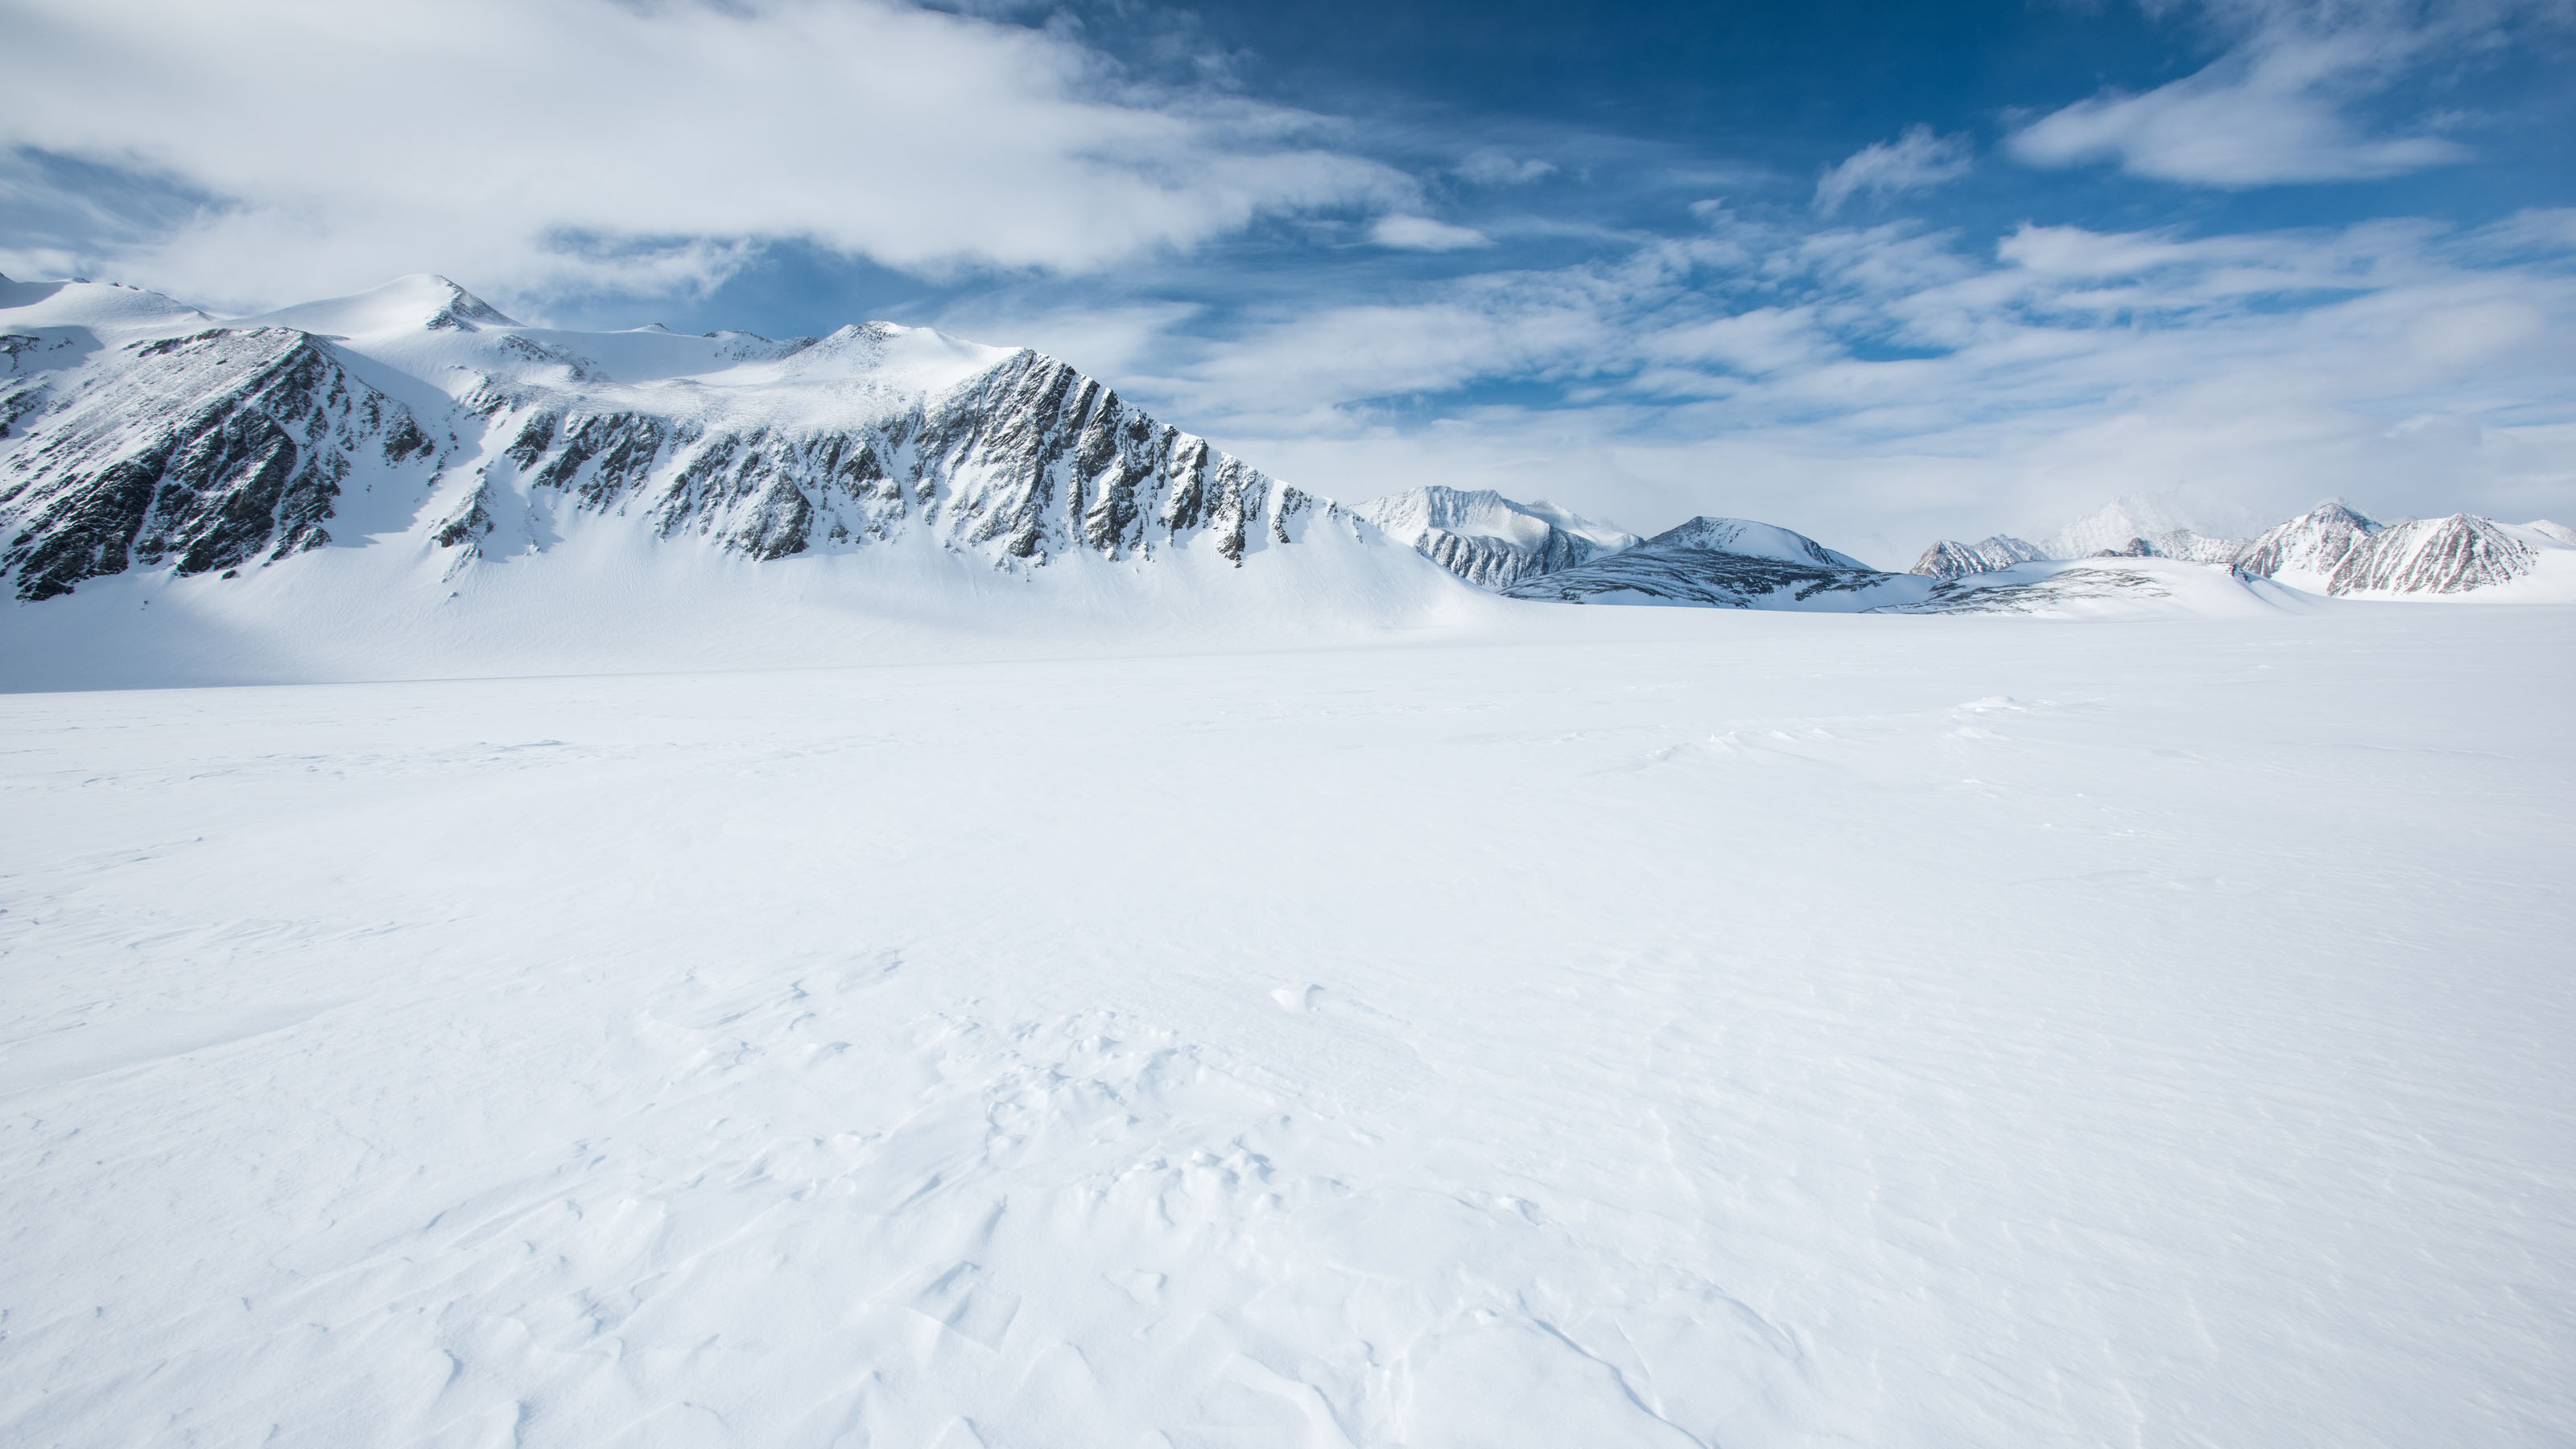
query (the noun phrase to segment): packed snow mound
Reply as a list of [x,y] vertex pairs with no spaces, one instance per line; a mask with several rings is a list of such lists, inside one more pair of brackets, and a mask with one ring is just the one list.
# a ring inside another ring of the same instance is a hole
[[1495,590],[1636,545],[1639,537],[1543,500],[1523,503],[1491,490],[1462,490],[1432,485],[1354,505],[1352,511],[1469,583]]
[[1972,574],[2000,570],[2043,557],[2037,547],[2016,537],[1999,534],[1974,543],[1940,540],[1926,550],[1909,572],[1946,581]]
[[0,331],[20,335],[50,331],[75,330],[100,334],[79,339],[94,347],[100,340],[123,341],[136,334],[160,335],[174,329],[214,323],[214,317],[159,293],[112,283],[72,281],[16,282],[0,276]]
[[[1080,555],[1140,567],[1202,551],[1231,566],[1326,535],[1365,546],[1371,566],[1395,580],[1431,570],[1331,502],[1286,485],[1127,404],[1109,387],[1052,358],[877,321],[786,342],[735,332],[686,337],[657,327],[590,334],[524,326],[444,277],[419,275],[362,293],[224,323],[155,295],[93,284],[7,284],[0,320],[10,370],[0,376],[0,576],[22,602],[55,600],[96,579],[145,570],[169,580],[276,566],[323,548],[383,550],[389,578],[417,558],[438,560],[415,593],[424,606],[471,569],[539,558],[598,528],[760,560],[885,549],[910,538],[1009,575]],[[1205,587],[1225,588],[1222,571],[1190,574]]]

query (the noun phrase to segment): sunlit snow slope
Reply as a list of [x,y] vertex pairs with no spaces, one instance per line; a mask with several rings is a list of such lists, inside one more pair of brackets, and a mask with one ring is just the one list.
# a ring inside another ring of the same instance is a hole
[[2550,1446],[2576,1422],[2575,1003],[2568,966],[2576,610],[2322,603],[2311,612],[2115,624],[1526,606],[1441,644],[758,673],[0,696],[0,1443],[25,1444],[1168,1446]]

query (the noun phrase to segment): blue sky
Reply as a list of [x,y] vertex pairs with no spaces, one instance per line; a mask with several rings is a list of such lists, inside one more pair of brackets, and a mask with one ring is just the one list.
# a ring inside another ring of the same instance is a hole
[[2576,11],[2566,0],[2438,4],[2136,3],[1559,5],[1360,2],[903,6],[854,0],[384,0],[363,7],[248,0],[213,11],[168,0],[0,1],[14,56],[0,99],[0,271],[114,277],[243,311],[437,270],[523,315],[570,324],[814,333],[873,316],[1046,348],[1284,477],[1350,499],[1430,481],[1549,497],[1647,531],[1698,511],[1763,516],[1890,562],[1937,534],[2041,529],[2116,495],[2143,495],[2208,527],[2242,528],[2336,493],[2371,511],[2576,515]]

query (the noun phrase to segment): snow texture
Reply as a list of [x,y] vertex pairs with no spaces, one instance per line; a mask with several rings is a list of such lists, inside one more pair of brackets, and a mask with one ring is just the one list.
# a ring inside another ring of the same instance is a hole
[[[2547,1446],[2576,1422],[2575,1075],[2569,935],[2572,608],[2393,605],[2314,597],[2170,559],[2021,566],[1979,588],[2136,574],[2177,611],[2106,622],[1543,607],[1476,595],[1442,626],[1341,642],[1252,630],[1145,647],[1020,629],[913,664],[0,696],[0,1113],[0,1440],[13,1444],[1200,1446]],[[106,579],[16,613],[78,621],[319,586],[329,546],[237,581]],[[852,562],[722,557],[707,576],[636,575],[700,608],[755,596],[849,650],[773,581]],[[537,631],[512,659],[552,658],[537,594],[460,598]],[[637,590],[641,637],[695,640]],[[780,653],[737,612],[706,636]],[[2233,591],[2237,614],[2185,607],[2192,587]],[[269,646],[208,625],[200,653]]]

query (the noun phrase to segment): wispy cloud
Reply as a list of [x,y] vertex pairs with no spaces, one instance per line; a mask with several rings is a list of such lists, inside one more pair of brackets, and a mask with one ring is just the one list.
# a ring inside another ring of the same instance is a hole
[[[1516,481],[1642,527],[1708,508],[1752,512],[1866,545],[1876,528],[1891,562],[1941,530],[2047,526],[2110,496],[2190,485],[2262,513],[2346,491],[2392,509],[2478,505],[2509,513],[2563,511],[2576,502],[2575,416],[2562,391],[2576,348],[2576,213],[2534,213],[2475,230],[2415,220],[2213,237],[2025,225],[1982,253],[1956,236],[1900,225],[1801,232],[1720,212],[1707,235],[1646,242],[1618,261],[1461,278],[1412,303],[1315,307],[1218,339],[1174,335],[1156,350],[1165,366],[1129,389],[1316,488],[1354,498],[1426,481]],[[1555,389],[1553,404],[1519,397],[1535,381]],[[1515,401],[1484,400],[1489,384],[1510,384]]]
[[1328,119],[1204,87],[1144,86],[1061,30],[1032,29],[871,0],[680,0],[642,6],[607,0],[380,0],[358,9],[258,0],[209,7],[176,0],[93,0],[78,7],[0,0],[12,65],[0,145],[170,180],[211,200],[148,241],[125,240],[95,264],[214,300],[302,296],[420,268],[458,273],[506,295],[568,288],[658,290],[717,280],[759,242],[788,238],[899,268],[1090,269],[1215,238],[1269,214],[1410,209],[1420,190],[1405,174],[1349,152]]
[[2107,162],[2142,177],[2227,188],[2382,178],[2471,159],[2471,148],[2441,131],[2452,117],[2434,113],[2379,129],[2366,116],[2373,102],[2416,74],[2499,49],[2518,21],[2562,26],[2568,7],[2556,0],[2495,0],[2424,7],[2384,0],[2320,4],[2247,3],[2204,6],[2213,23],[2237,36],[2220,57],[2192,75],[2142,93],[2106,91],[2032,120],[2012,134],[2007,149],[2020,161],[2047,168]]
[[1972,166],[1972,148],[1965,136],[1938,136],[1929,125],[1916,124],[1894,141],[1873,143],[1823,173],[1816,184],[1813,205],[1818,215],[1833,216],[1857,193],[1880,197],[1931,189],[1964,175]]
[[1472,152],[1455,169],[1456,175],[1469,183],[1482,186],[1524,185],[1541,180],[1557,172],[1559,168],[1554,162],[1537,158],[1517,158],[1506,152],[1489,147]]
[[1390,214],[1379,218],[1371,227],[1369,239],[1381,246],[1405,250],[1439,252],[1491,246],[1491,239],[1480,231],[1413,214]]

